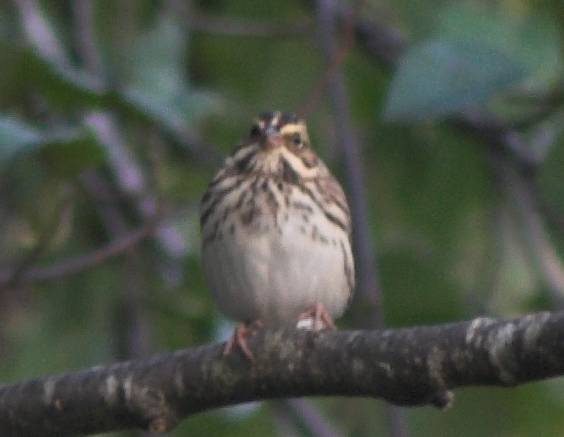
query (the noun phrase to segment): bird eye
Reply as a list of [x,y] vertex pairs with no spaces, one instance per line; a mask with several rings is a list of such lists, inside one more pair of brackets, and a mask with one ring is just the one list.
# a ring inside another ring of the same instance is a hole
[[299,133],[293,134],[291,140],[294,146],[298,147],[303,145],[301,137]]
[[256,137],[260,135],[260,128],[257,124],[253,125],[250,131],[250,137]]

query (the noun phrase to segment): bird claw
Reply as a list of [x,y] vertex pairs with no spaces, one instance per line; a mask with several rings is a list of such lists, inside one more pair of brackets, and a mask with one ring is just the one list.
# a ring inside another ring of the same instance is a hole
[[246,338],[256,333],[258,329],[263,327],[263,321],[257,320],[251,323],[242,323],[237,326],[234,331],[233,334],[227,342],[223,351],[223,356],[230,355],[234,349],[238,347],[246,358],[251,362],[255,361],[254,355],[247,344]]
[[[318,303],[311,308],[305,311],[299,315],[297,327],[299,328],[303,327],[317,332],[323,329],[330,329],[334,330],[336,327],[331,317],[325,309],[322,304]],[[304,325],[309,321],[309,326]]]

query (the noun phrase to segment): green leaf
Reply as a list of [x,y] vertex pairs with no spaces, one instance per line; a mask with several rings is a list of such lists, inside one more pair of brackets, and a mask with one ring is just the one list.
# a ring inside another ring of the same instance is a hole
[[79,69],[66,65],[55,64],[45,59],[38,53],[30,49],[24,49],[22,53],[22,62],[25,66],[25,78],[31,83],[52,103],[63,108],[75,107],[79,105],[83,107],[90,106],[102,106],[107,95],[107,92],[102,85],[94,77]]
[[483,45],[441,40],[433,40],[412,47],[404,57],[392,81],[384,114],[385,120],[406,120],[415,121],[434,118],[452,113],[468,107],[482,104],[492,96],[514,85],[525,77],[527,69],[499,51]]
[[19,46],[12,42],[0,39],[0,49],[3,61],[10,62],[10,69],[11,73],[8,77],[15,81],[17,86],[27,89],[31,87],[39,92],[52,104],[63,109],[73,109],[77,106],[102,106],[109,97],[109,93],[96,78],[82,70],[69,65],[53,62],[46,58],[33,48]]
[[178,97],[178,93],[186,91],[187,83],[183,73],[184,55],[186,48],[186,38],[178,23],[164,17],[157,21],[154,27],[149,30],[137,40],[128,57],[128,83],[131,88],[152,96],[168,101],[172,101]]
[[180,23],[169,18],[162,17],[156,21],[155,25],[140,38],[131,49],[126,67],[127,73],[127,87],[121,96],[127,103],[137,110],[174,134],[180,133],[199,116],[208,111],[213,104],[214,99],[210,94],[191,88],[185,72],[185,54],[187,50],[187,43],[186,34],[182,29]]
[[105,157],[104,149],[98,143],[92,133],[83,129],[54,134],[46,134],[14,117],[0,116],[0,171],[4,171],[17,159],[25,157],[40,157],[50,170],[61,176],[73,176],[85,168],[101,164]]
[[36,130],[16,119],[16,118],[4,116],[0,118],[0,170],[3,170],[16,156],[29,150],[36,146],[41,139],[41,135]]
[[558,29],[553,20],[547,17],[527,17],[518,19],[500,13],[491,7],[470,6],[466,3],[457,2],[438,15],[439,23],[434,37],[411,48],[405,55],[391,84],[385,109],[384,116],[387,120],[408,120],[413,121],[436,118],[458,112],[469,107],[482,105],[511,88],[527,86],[531,89],[545,89],[559,79],[562,70]]
[[103,163],[105,159],[105,149],[98,143],[94,134],[87,130],[79,130],[75,132],[70,132],[50,138],[46,138],[40,151],[40,155],[42,159],[47,165],[49,170],[63,177],[71,177],[75,176],[83,170],[87,168],[94,167]]
[[90,109],[99,108],[117,110],[129,117],[160,126],[173,135],[183,143],[184,132],[198,117],[209,112],[216,102],[215,97],[207,92],[190,88],[184,72],[183,54],[185,50],[185,43],[177,25],[164,19],[143,38],[139,40],[128,58],[129,73],[124,81],[128,85],[122,89],[113,89],[106,86],[95,77],[84,71],[71,65],[64,65],[51,62],[34,49],[20,47],[0,40],[0,50],[3,60],[8,60],[10,67],[10,74],[6,78],[0,70],[0,78],[17,83],[22,90],[32,87],[40,93],[53,107],[65,111],[75,113],[77,109]]
[[562,72],[561,52],[562,48],[558,24],[551,16],[510,16],[507,12],[503,13],[489,6],[471,6],[466,3],[458,2],[447,8],[441,16],[437,34],[452,41],[461,41],[478,44],[482,44],[500,51],[513,60],[522,64],[527,70],[527,74],[533,79],[539,82],[559,80]]

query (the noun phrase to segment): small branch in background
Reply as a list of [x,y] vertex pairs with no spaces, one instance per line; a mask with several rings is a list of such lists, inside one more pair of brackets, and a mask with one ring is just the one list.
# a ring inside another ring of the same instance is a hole
[[64,216],[68,214],[71,202],[71,196],[64,195],[64,198],[56,208],[52,218],[40,234],[34,248],[22,258],[10,272],[7,271],[0,274],[0,292],[5,289],[17,287],[22,281],[29,276],[34,269],[34,266],[41,257],[48,250],[51,243],[56,236],[59,228],[64,220]]
[[[543,216],[547,218],[547,222],[553,227],[554,227],[561,236],[564,237],[564,216],[555,206],[551,205],[537,193],[535,193],[535,197],[539,208],[542,212]],[[535,186],[535,190],[537,189]]]
[[193,13],[188,20],[189,31],[206,33],[217,35],[245,37],[286,38],[297,38],[308,37],[310,34],[311,23],[305,22],[295,22],[283,24],[275,23],[269,23],[240,19],[224,18],[212,17],[200,14],[195,15]]
[[[349,14],[345,24],[344,41],[339,49],[331,47],[331,50],[335,53],[325,53],[326,61],[327,64],[323,76],[314,85],[313,89],[309,94],[306,100],[298,111],[298,114],[307,117],[311,111],[315,108],[329,84],[339,70],[346,57],[353,47],[355,43],[354,34],[354,24],[357,20],[358,11],[360,7],[360,3],[355,10],[352,9],[348,10]],[[336,45],[333,40],[331,45]]]
[[[123,254],[130,250],[151,235],[158,223],[158,219],[154,219],[154,221],[148,222],[141,228],[130,232],[116,239],[105,246],[88,253],[78,256],[74,256],[66,260],[54,263],[52,265],[40,267],[31,267],[20,277],[19,282],[25,284],[42,281],[57,280],[89,270],[104,263],[110,259]],[[0,271],[0,284],[6,284],[12,276],[12,271]]]
[[[113,320],[115,327],[113,336],[115,356],[120,359],[146,357],[150,351],[150,329],[143,300],[145,283],[142,279],[145,270],[141,264],[142,259],[139,252],[138,243],[125,248],[123,254],[126,255],[123,264],[123,293],[117,298],[118,302],[115,306],[114,311],[115,316]],[[98,214],[101,218],[108,233],[115,238],[126,232],[126,222],[125,218],[117,206],[107,202],[108,198],[116,197],[110,185],[96,173],[89,172],[82,175],[82,181],[87,192],[97,204]],[[159,226],[155,223],[153,230]]]
[[511,121],[510,126],[512,130],[524,130],[536,126],[550,118],[556,113],[561,111],[564,106],[564,83],[560,83],[548,92],[541,95],[529,95],[521,93],[509,97],[510,101],[517,104],[533,105],[536,107],[526,116],[519,120]]
[[119,203],[125,201],[124,196],[117,193],[111,183],[101,176],[100,173],[93,170],[88,170],[81,173],[80,178],[80,182],[85,191],[88,195],[95,203],[97,214],[100,218],[109,235],[113,237],[126,232],[128,226],[125,218],[118,207]]
[[353,396],[381,398],[393,403],[407,406],[430,405],[445,408],[453,402],[451,389],[470,386],[514,386],[564,374],[564,312],[531,314],[508,322],[486,318],[429,327],[365,331],[330,331],[262,330],[247,340],[256,359],[252,366],[241,354],[223,355],[224,343],[206,345],[140,360],[118,363],[4,386],[0,386],[0,434],[4,436],[40,435],[44,437],[106,432],[129,428],[142,428],[157,432],[169,431],[184,417],[215,408],[257,400],[311,396]]
[[180,0],[164,0],[163,4],[164,14],[171,16],[178,17],[187,24],[189,32],[198,32],[214,35],[220,35],[232,37],[249,37],[253,38],[257,37],[274,38],[297,38],[310,36],[311,23],[306,20],[298,21],[294,20],[283,24],[277,23],[261,22],[247,19],[210,16],[202,13],[197,13],[192,1]]
[[519,132],[512,130],[498,119],[492,114],[488,114],[483,111],[473,111],[467,110],[461,116],[451,119],[451,125],[460,130],[480,140],[483,144],[497,153],[501,153],[507,159],[514,162],[522,173],[527,174],[533,173],[540,163],[539,158],[533,149],[524,141]]
[[[94,112],[87,115],[86,122],[98,136],[101,143],[105,145],[109,155],[109,159],[120,191],[127,197],[133,200],[134,206],[143,219],[146,220],[156,213],[157,205],[157,200],[149,191],[143,174],[133,155],[125,145],[114,119],[109,114],[101,112]],[[171,263],[181,269],[180,264],[186,253],[186,247],[184,239],[171,225],[161,223],[154,233],[159,245]]]
[[74,0],[72,4],[73,22],[76,24],[73,26],[74,34],[74,40],[77,47],[77,51],[80,55],[87,71],[98,76],[102,76],[104,72],[103,62],[96,44],[95,32],[94,11],[95,4],[90,0]]
[[143,265],[144,260],[138,250],[133,249],[124,260],[123,267],[123,290],[118,299],[118,303],[114,305],[113,334],[115,356],[119,359],[133,359],[147,357],[151,351],[151,324],[147,312],[146,302],[143,298],[147,291],[146,283],[147,275]]
[[376,268],[376,259],[373,246],[368,219],[367,195],[364,184],[364,171],[362,165],[362,152],[353,128],[349,108],[349,101],[344,79],[344,75],[340,65],[335,63],[336,56],[340,56],[335,49],[335,25],[334,20],[335,6],[333,0],[317,0],[317,8],[319,37],[328,68],[332,68],[332,74],[328,81],[328,91],[330,95],[336,136],[340,154],[343,158],[346,181],[349,189],[349,197],[353,222],[353,246],[356,252],[355,257],[357,272],[357,289],[363,300],[369,304],[371,313],[370,326],[377,327],[382,325],[382,312],[380,306],[380,291],[378,283]]
[[[342,53],[335,50],[335,32],[336,6],[334,0],[317,0],[316,4],[319,38],[328,68],[332,70],[328,83],[337,141],[344,164],[346,179],[349,190],[353,229],[353,248],[355,252],[355,258],[357,282],[356,288],[364,303],[369,309],[367,318],[369,327],[383,327],[383,315],[381,305],[381,291],[378,281],[377,264],[368,216],[367,194],[364,183],[364,172],[362,164],[362,152],[352,126],[345,80],[339,59]],[[399,409],[393,406],[385,407],[389,432],[392,437],[404,437],[408,435],[407,424]],[[356,14],[349,10],[348,23]]]
[[[407,42],[405,37],[399,29],[379,23],[378,24],[358,17],[354,24],[356,39],[363,49],[385,68],[388,69],[395,67],[400,58],[407,48]],[[345,23],[352,15],[351,6],[343,1],[337,1],[334,5],[334,9],[338,19]],[[308,3],[313,3],[313,1],[309,0]]]
[[271,404],[271,415],[276,433],[277,436],[292,437],[302,437],[303,434],[296,423],[296,421],[285,404],[274,401]]
[[[145,283],[142,278],[145,271],[137,244],[124,248],[123,254],[126,256],[122,265],[123,273],[122,277],[124,281],[122,294],[117,298],[118,302],[114,307],[113,323],[115,328],[112,337],[115,355],[119,359],[146,357],[150,351],[150,328],[145,306],[143,300]],[[94,172],[86,172],[81,178],[86,190],[97,205],[98,213],[108,233],[115,238],[127,232],[126,220],[118,207],[112,203],[107,203],[108,199],[117,197],[108,183]],[[152,231],[159,226],[155,222]],[[150,436],[150,432],[142,435]]]
[[342,434],[336,432],[329,425],[324,417],[320,414],[319,410],[306,400],[302,398],[296,398],[292,399],[284,400],[284,404],[293,415],[297,417],[298,421],[310,432],[312,436],[319,437],[338,437]]
[[15,5],[19,12],[21,21],[27,38],[30,44],[38,49],[46,58],[58,63],[66,65],[67,61],[64,48],[51,30],[43,15],[40,11],[40,6],[37,0],[13,0]]
[[508,162],[502,158],[497,160],[497,171],[500,176],[503,188],[507,196],[511,200],[513,209],[521,225],[520,235],[526,249],[525,253],[537,275],[549,291],[553,304],[557,308],[564,308],[564,267],[546,231],[530,184]]
[[498,174],[492,168],[490,180],[494,192],[491,200],[489,203],[490,207],[485,212],[487,225],[484,249],[480,256],[477,264],[474,270],[474,279],[471,284],[465,295],[466,307],[470,309],[467,313],[472,316],[492,313],[489,309],[494,294],[500,278],[501,268],[504,254],[502,236],[503,238],[503,208],[499,201],[502,194],[501,182]]

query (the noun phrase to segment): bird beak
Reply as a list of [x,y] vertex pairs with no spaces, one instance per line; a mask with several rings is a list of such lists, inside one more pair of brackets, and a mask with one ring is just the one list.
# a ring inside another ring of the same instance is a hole
[[266,130],[264,139],[263,140],[263,147],[266,149],[274,149],[283,146],[283,140],[281,135],[279,131],[272,127],[271,127]]

